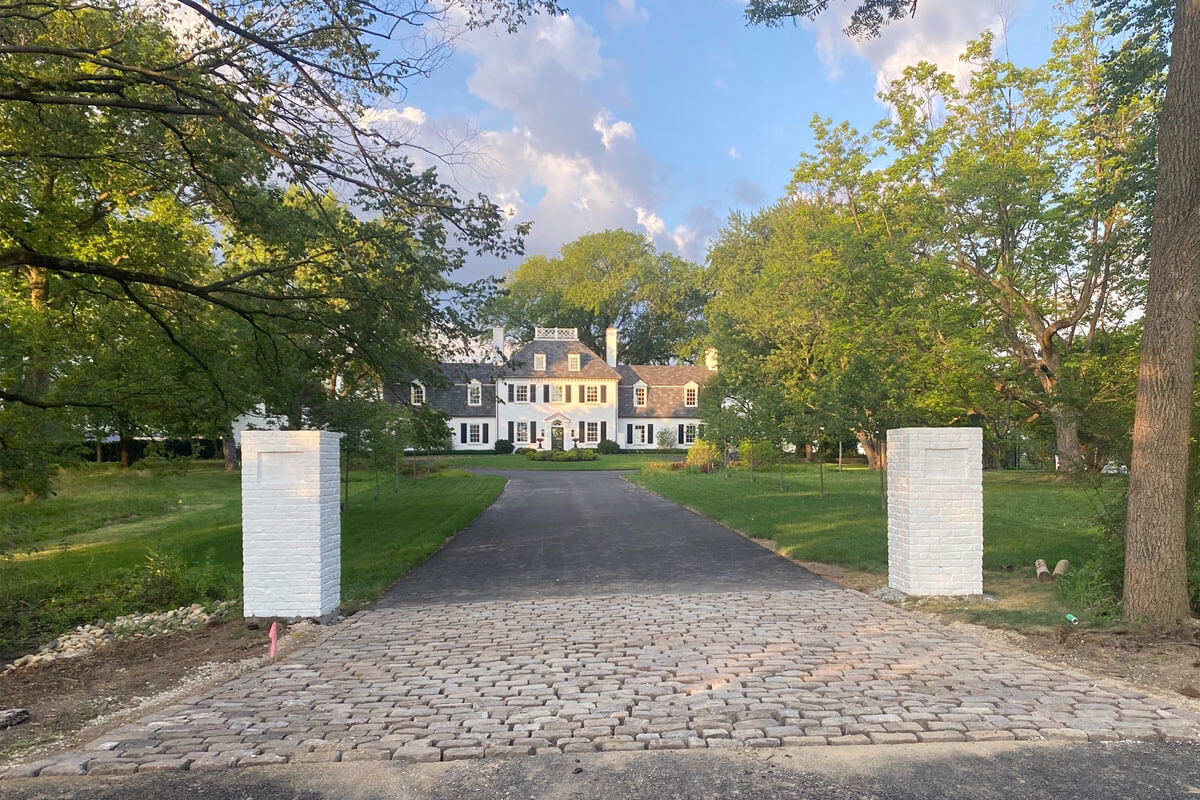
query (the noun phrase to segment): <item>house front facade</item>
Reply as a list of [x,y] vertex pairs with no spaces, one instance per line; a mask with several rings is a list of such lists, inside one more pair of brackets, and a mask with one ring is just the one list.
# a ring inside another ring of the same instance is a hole
[[[506,439],[519,448],[552,449],[592,448],[607,439],[626,449],[657,449],[662,431],[669,431],[673,446],[689,448],[698,436],[700,391],[716,370],[715,356],[710,354],[706,365],[618,365],[616,328],[606,331],[606,353],[603,359],[580,341],[576,328],[536,328],[533,339],[508,357],[491,364],[442,364],[449,386],[425,386],[415,381],[409,388],[411,403],[439,409],[448,415],[454,450],[483,451],[494,449],[496,439]],[[494,330],[493,348],[499,353],[504,343],[503,329]]]

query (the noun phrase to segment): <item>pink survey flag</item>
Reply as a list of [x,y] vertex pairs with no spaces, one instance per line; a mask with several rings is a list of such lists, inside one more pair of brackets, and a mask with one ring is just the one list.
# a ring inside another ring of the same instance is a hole
[[272,622],[269,630],[270,646],[270,658],[274,661],[276,653],[277,632],[277,622]]

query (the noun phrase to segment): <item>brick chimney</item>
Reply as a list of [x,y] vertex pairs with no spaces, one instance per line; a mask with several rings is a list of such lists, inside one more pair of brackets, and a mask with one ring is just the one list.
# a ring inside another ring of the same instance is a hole
[[614,327],[608,327],[606,330],[606,362],[611,367],[617,366],[617,345],[618,329]]
[[504,350],[505,336],[505,328],[501,325],[495,325],[493,329],[492,346],[493,350],[492,357],[493,363],[499,365],[503,363],[505,358]]

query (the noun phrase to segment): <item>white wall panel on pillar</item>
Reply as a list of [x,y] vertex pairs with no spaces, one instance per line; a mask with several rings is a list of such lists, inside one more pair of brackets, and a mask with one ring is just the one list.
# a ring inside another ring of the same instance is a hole
[[888,507],[888,553],[889,587],[907,595],[930,596],[981,595],[982,591],[983,520],[982,505],[982,430],[978,428],[906,428],[887,431]]
[[242,489],[244,612],[246,617],[299,617],[332,618],[340,604],[340,434],[326,431],[246,431],[242,437]]

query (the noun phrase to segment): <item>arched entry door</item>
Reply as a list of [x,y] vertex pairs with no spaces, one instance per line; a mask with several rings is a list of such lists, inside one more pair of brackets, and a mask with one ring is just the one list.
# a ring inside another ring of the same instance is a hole
[[564,450],[564,429],[561,422],[555,421],[551,427],[551,449],[560,450]]

